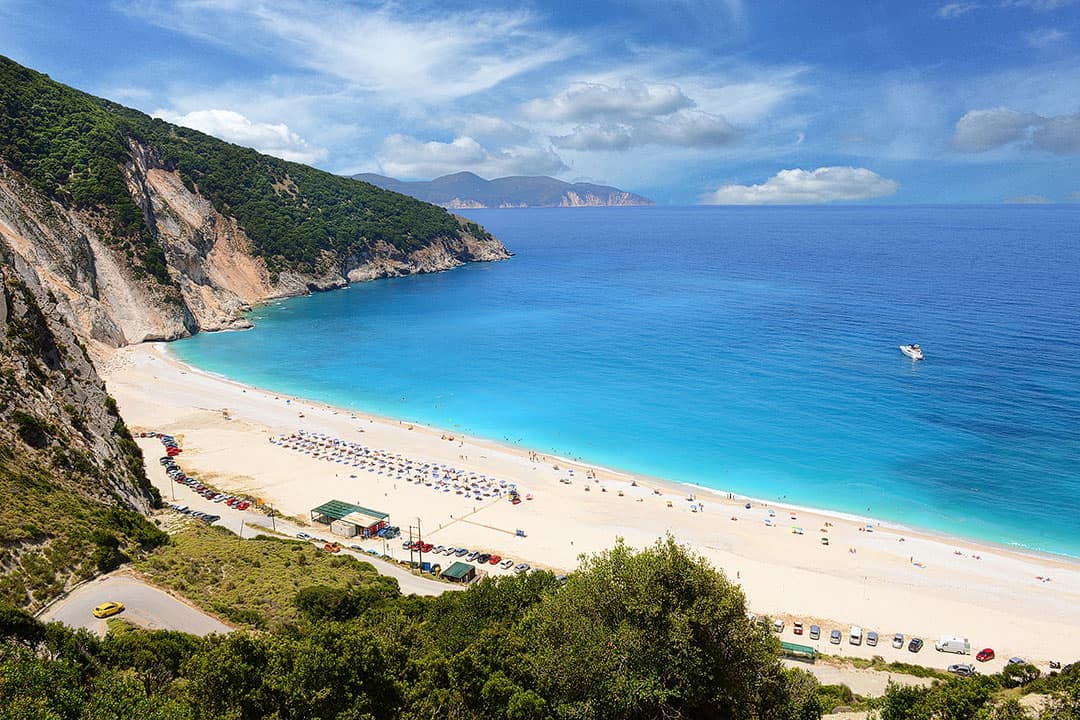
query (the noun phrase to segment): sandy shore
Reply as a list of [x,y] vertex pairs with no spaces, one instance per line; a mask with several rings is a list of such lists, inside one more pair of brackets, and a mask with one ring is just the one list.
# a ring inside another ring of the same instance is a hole
[[[940,667],[973,659],[933,651],[933,641],[943,634],[968,637],[974,649],[994,647],[999,658],[985,667],[988,672],[1014,654],[1045,665],[1050,658],[1068,662],[1080,656],[1080,563],[1031,555],[887,525],[874,520],[785,507],[717,493],[594,468],[424,426],[408,424],[259,390],[194,370],[172,359],[162,345],[147,344],[119,350],[97,364],[130,427],[166,431],[183,440],[182,466],[228,491],[249,493],[289,515],[307,520],[311,508],[335,498],[390,513],[391,521],[405,528],[419,521],[427,541],[484,550],[560,572],[574,568],[579,554],[608,548],[620,536],[633,546],[647,546],[666,533],[699,552],[743,587],[753,611],[788,619],[783,639],[813,644],[826,653],[882,657]],[[502,498],[468,498],[411,483],[397,476],[321,459],[271,443],[269,439],[301,431],[326,435],[421,462],[514,483],[534,498],[514,506]],[[828,631],[854,624],[879,632],[883,641],[876,647],[828,644]],[[928,646],[916,655],[889,646],[893,632],[925,638]],[[816,643],[790,634],[792,620],[822,626],[822,639]]]

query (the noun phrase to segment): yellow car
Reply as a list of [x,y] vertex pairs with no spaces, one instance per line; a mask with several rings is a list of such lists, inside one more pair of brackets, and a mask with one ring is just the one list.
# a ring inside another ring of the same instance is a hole
[[111,601],[98,605],[93,609],[92,614],[97,618],[105,618],[116,614],[120,612],[124,609],[123,603],[115,601]]

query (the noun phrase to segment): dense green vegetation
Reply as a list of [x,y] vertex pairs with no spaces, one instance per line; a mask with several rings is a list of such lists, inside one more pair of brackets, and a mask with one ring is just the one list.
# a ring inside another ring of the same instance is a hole
[[[792,720],[821,716],[815,681],[801,671],[785,670],[778,661],[778,642],[765,630],[748,622],[740,589],[669,539],[639,553],[620,546],[591,559],[562,586],[549,572],[487,580],[467,590],[430,598],[375,592],[365,574],[361,583],[316,580],[292,594],[298,613],[271,632],[235,632],[228,636],[200,639],[169,632],[124,631],[101,641],[56,626],[42,627],[14,610],[0,614],[0,717],[111,718],[296,718],[504,718],[516,720],[551,718],[728,718]],[[288,577],[296,575],[293,541],[257,541],[264,567],[275,564]],[[239,539],[210,536],[203,539],[202,552],[218,541],[237,548]],[[244,574],[246,566],[237,561],[232,574]],[[283,568],[282,548],[293,567]],[[343,579],[349,571],[334,564]]]
[[164,121],[72,89],[0,56],[0,156],[48,197],[100,215],[102,229],[129,252],[134,266],[167,283],[165,255],[143,213],[130,194],[121,168],[132,159],[132,140],[149,149],[166,169],[178,171],[187,186],[211,200],[218,210],[237,219],[255,243],[254,252],[264,257],[273,272],[289,269],[320,270],[322,263],[365,253],[374,243],[384,242],[404,251],[415,249],[438,237],[460,237],[459,221],[443,209],[366,184],[261,154]]

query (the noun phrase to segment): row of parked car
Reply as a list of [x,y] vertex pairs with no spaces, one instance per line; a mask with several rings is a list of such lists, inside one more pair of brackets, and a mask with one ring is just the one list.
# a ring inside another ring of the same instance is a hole
[[527,572],[531,567],[526,563],[515,564],[512,559],[505,559],[496,554],[484,553],[477,551],[472,551],[467,548],[449,547],[441,545],[434,545],[417,541],[411,541],[405,540],[401,546],[405,549],[423,553],[438,554],[463,558],[467,561],[498,566],[504,569],[513,569],[517,572]]
[[191,516],[192,518],[201,520],[209,524],[211,524],[221,519],[219,515],[212,514],[194,510],[185,505],[174,503],[169,505],[170,508],[178,512]]
[[177,483],[189,486],[196,492],[211,501],[223,503],[227,506],[240,511],[246,510],[250,505],[249,501],[240,497],[223,493],[209,486],[202,483],[195,478],[185,474],[171,457],[167,456],[160,459],[161,464],[165,467],[167,474]]

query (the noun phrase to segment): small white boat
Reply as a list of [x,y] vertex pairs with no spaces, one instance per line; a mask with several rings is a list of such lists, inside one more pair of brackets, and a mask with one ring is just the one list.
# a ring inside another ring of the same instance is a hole
[[923,360],[923,354],[919,344],[910,344],[908,345],[900,345],[899,348],[903,353],[915,361],[919,361]]

